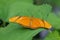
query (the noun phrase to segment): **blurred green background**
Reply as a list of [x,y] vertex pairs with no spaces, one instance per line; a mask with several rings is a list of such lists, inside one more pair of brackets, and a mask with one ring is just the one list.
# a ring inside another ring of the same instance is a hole
[[[51,13],[52,7],[50,6],[51,5],[45,4],[38,6],[33,5],[33,0],[0,0],[0,18],[4,20],[4,21],[8,21],[9,18],[15,16],[33,16],[37,18],[40,18],[49,22],[53,27],[58,28],[60,29],[60,18],[56,16],[52,11]],[[45,29],[40,29],[42,28],[34,30],[28,29],[23,28],[22,26],[15,23],[10,23],[7,27],[3,28],[0,28],[0,40],[32,40],[33,37],[38,33],[43,30]],[[58,32],[56,31],[49,33],[49,35],[44,39],[47,40],[60,40],[60,37]],[[59,7],[60,3],[59,0],[54,0],[51,2],[55,2]],[[47,17],[47,15],[48,15],[48,16]]]

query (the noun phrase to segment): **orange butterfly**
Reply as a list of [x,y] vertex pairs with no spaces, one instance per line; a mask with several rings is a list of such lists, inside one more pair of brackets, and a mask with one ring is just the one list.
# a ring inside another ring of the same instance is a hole
[[50,29],[51,27],[51,25],[47,22],[44,20],[32,17],[23,16],[19,17],[21,16],[15,16],[17,17],[13,17],[9,19],[9,22],[14,22],[22,25],[26,28],[36,29],[39,28],[45,28]]

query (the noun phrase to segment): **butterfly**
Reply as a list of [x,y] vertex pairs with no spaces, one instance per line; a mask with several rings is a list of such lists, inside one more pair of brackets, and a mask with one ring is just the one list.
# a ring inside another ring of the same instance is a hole
[[45,28],[50,29],[51,27],[51,25],[47,22],[44,20],[38,18],[25,16],[14,16],[16,17],[11,17],[9,20],[9,22],[12,22],[17,23],[23,26],[23,27],[32,29]]

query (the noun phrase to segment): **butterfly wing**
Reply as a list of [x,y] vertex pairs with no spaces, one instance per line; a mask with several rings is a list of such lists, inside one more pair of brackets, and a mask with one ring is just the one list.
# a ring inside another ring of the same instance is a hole
[[17,23],[22,25],[27,28],[29,28],[30,21],[29,17],[23,16],[21,17],[16,21]]

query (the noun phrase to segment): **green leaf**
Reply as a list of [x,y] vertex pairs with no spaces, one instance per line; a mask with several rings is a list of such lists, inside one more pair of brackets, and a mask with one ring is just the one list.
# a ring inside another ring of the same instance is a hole
[[[8,21],[10,17],[10,18],[14,16],[30,16],[30,17],[33,16],[38,18],[44,19],[44,20],[47,20],[47,21],[56,27],[56,25],[59,27],[58,25],[59,25],[60,21],[58,20],[59,18],[57,18],[56,16],[53,15],[53,14],[50,14],[51,13],[51,6],[46,4],[44,5],[44,4],[39,6],[35,6],[35,5],[33,5],[31,2],[33,1],[28,1],[27,0],[24,2],[24,0],[9,0],[9,1],[8,0],[4,0],[4,1],[3,0],[0,0],[0,18],[3,19],[4,21]],[[32,40],[32,39],[35,35],[42,31],[42,30],[45,30],[40,28],[35,30],[27,29],[26,28],[23,28],[23,26],[20,25],[15,23],[11,23],[6,27],[5,28],[0,28],[0,40]],[[56,18],[56,21],[54,21],[55,19],[54,20],[51,17]],[[49,14],[49,16],[47,17],[47,14]],[[55,24],[55,22],[57,22],[58,24]],[[51,37],[48,37],[48,39],[47,40]],[[52,34],[54,33],[51,34],[53,36]],[[30,2],[30,3],[29,3]],[[59,23],[58,23],[59,22]],[[58,36],[59,37],[59,36]],[[54,38],[54,37],[53,38]]]
[[0,36],[1,34],[0,40],[21,40],[19,39],[26,40],[31,40],[33,37],[34,36],[39,32],[43,30],[44,29],[37,29],[35,30],[23,28],[24,27],[14,23],[12,23],[10,24],[5,28],[0,28]]

